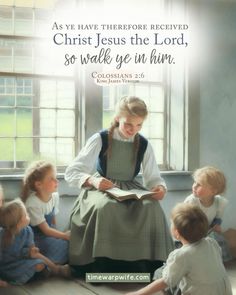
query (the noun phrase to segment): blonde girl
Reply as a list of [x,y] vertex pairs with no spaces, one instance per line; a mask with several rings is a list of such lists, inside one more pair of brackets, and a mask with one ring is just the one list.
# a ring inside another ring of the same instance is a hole
[[[110,128],[96,133],[91,137],[75,159],[67,168],[65,174],[66,181],[72,186],[78,187],[81,191],[74,207],[71,218],[70,263],[81,270],[83,265],[86,272],[92,264],[92,271],[146,271],[151,272],[165,261],[173,246],[163,211],[159,203],[166,193],[166,185],[160,174],[151,145],[139,132],[148,114],[145,102],[137,97],[123,97],[117,104],[114,119]],[[119,203],[104,191],[114,186],[124,189],[147,189],[156,192],[152,197],[142,200],[127,200]],[[142,170],[144,185],[137,181],[137,175]]]
[[14,200],[7,203],[0,209],[0,241],[1,245],[0,260],[0,273],[9,283],[17,285],[23,284],[30,280],[36,273],[44,270],[47,265],[53,273],[65,275],[69,274],[69,266],[60,266],[56,265],[47,258],[42,255],[36,246],[35,248],[33,231],[29,226],[29,217],[23,203],[19,200]]
[[174,238],[180,241],[183,245],[182,247],[171,252],[163,269],[160,278],[140,290],[126,294],[127,295],[145,295],[156,294],[156,292],[169,288],[168,294],[176,294],[171,291],[179,284],[179,290],[178,294],[187,295],[191,294],[192,295],[232,295],[232,291],[230,283],[221,258],[221,252],[219,247],[215,240],[207,236],[208,228],[208,221],[206,216],[200,208],[191,204],[183,203],[175,206],[172,212],[171,218],[172,222],[171,230]]
[[58,193],[56,192],[58,184],[56,177],[56,169],[51,163],[41,160],[32,163],[26,170],[23,181],[23,185],[21,197],[26,206],[30,219],[30,223],[35,235],[35,242],[41,253],[56,263],[63,264],[68,261],[69,232],[63,232],[56,229],[56,214],[58,213],[59,197]]
[[226,180],[224,175],[222,171],[215,167],[211,166],[205,166],[194,171],[193,176],[194,182],[192,188],[192,194],[185,199],[185,202],[188,203],[194,204],[200,207],[202,211],[206,214],[209,224],[209,230],[211,237],[215,238],[218,242],[221,247],[222,251],[222,257],[224,262],[231,260],[232,258],[228,247],[226,241],[221,233],[222,232],[221,225],[224,211],[227,204],[227,200],[222,196],[226,188]]

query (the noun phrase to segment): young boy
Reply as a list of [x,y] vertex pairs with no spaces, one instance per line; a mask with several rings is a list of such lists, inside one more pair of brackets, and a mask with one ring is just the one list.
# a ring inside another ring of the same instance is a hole
[[127,295],[150,295],[167,288],[170,288],[169,294],[174,294],[170,291],[178,285],[182,295],[232,295],[232,291],[230,283],[222,261],[220,248],[214,239],[206,237],[208,230],[208,222],[206,216],[200,208],[191,204],[181,203],[176,206],[172,211],[172,221],[171,230],[173,237],[180,241],[183,245],[182,247],[171,252],[168,257],[166,264],[163,269],[161,277],[145,287],[137,291],[126,294]]

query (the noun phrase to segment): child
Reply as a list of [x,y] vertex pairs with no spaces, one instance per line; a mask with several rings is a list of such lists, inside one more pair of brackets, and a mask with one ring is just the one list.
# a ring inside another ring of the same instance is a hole
[[171,229],[173,237],[181,241],[183,245],[182,247],[171,252],[168,258],[162,273],[162,277],[143,288],[138,291],[129,293],[126,295],[148,295],[165,289],[169,286],[170,290],[178,284],[182,295],[232,295],[232,289],[221,258],[221,252],[219,247],[215,240],[209,237],[206,237],[208,230],[208,221],[206,216],[199,207],[185,203],[176,205],[172,212],[171,218],[172,222]]
[[58,183],[56,176],[56,171],[53,165],[45,161],[36,161],[31,164],[26,171],[23,181],[23,186],[21,198],[25,204],[30,217],[30,224],[33,229],[35,236],[35,245],[39,248],[41,253],[56,263],[61,264],[65,264],[68,260],[68,250],[70,233],[60,231],[55,228],[56,223],[55,216],[58,212],[59,196],[56,191]]
[[35,274],[36,272],[40,272],[45,269],[45,265],[49,267],[52,273],[60,274],[64,276],[69,276],[69,267],[56,265],[40,253],[38,248],[35,247],[33,238],[34,238],[32,230],[29,226],[29,217],[23,203],[19,200],[14,200],[7,203],[0,209],[0,244],[1,242],[0,269],[1,275],[12,284],[17,285],[23,284],[30,280]]
[[[166,190],[165,182],[161,177],[150,142],[139,133],[148,113],[145,102],[137,97],[122,97],[117,104],[116,111],[112,125],[109,129],[98,132],[91,137],[75,159],[66,170],[65,177],[69,184],[81,189],[80,194],[75,204],[71,217],[70,261],[74,266],[78,266],[81,272],[81,266],[92,265],[92,272],[120,272],[128,270],[132,272],[143,271],[151,272],[163,264],[173,247],[173,242],[171,238],[165,216],[159,202],[164,198]],[[117,186],[121,189],[148,189],[156,193],[152,197],[141,200],[128,200],[120,202],[109,196],[104,190]],[[141,169],[145,186],[139,183],[136,177]]]
[[225,191],[226,184],[226,180],[224,175],[218,168],[207,166],[196,170],[193,175],[194,183],[192,187],[192,194],[185,199],[185,202],[193,204],[199,206],[206,215],[208,219],[210,229],[209,232],[211,237],[215,238],[221,247],[223,260],[225,262],[233,259],[229,251],[226,241],[221,233],[222,229],[221,228],[222,218],[225,207],[227,203],[226,199],[220,195]]
[[[3,189],[1,185],[0,183],[0,210],[3,204]],[[0,287],[7,287],[7,285],[8,285],[6,281],[1,280],[1,277],[0,279]],[[0,253],[1,251],[1,246],[0,248]],[[1,231],[1,227],[0,229]]]

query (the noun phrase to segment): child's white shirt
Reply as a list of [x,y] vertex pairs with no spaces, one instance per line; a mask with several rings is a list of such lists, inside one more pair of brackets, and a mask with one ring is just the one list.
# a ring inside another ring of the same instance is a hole
[[162,273],[164,281],[170,288],[174,287],[180,283],[180,287],[183,295],[191,294],[192,295],[232,295],[231,285],[222,262],[221,251],[216,241],[208,237],[195,243],[182,246],[182,247],[171,252]]
[[214,201],[212,205],[208,207],[203,206],[199,198],[191,194],[186,198],[184,202],[186,203],[190,203],[196,205],[201,208],[201,209],[206,215],[208,219],[209,224],[211,224],[215,217],[222,219],[224,210],[226,205],[229,202],[225,198],[219,195],[217,195],[214,197]]
[[36,226],[46,221],[45,219],[45,215],[47,215],[53,211],[53,208],[55,208],[54,211],[55,215],[58,214],[59,210],[59,196],[58,192],[56,192],[52,193],[52,195],[51,199],[47,202],[42,201],[39,197],[38,198],[34,192],[27,198],[25,205],[30,218],[30,225],[32,226]]

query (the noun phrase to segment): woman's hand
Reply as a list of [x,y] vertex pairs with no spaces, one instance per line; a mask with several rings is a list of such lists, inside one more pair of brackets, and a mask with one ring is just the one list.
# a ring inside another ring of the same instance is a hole
[[97,189],[101,191],[104,191],[113,187],[114,187],[114,184],[109,180],[103,177],[90,177],[88,180],[89,184],[96,188]]
[[155,187],[150,191],[155,192],[154,196],[153,194],[152,197],[157,200],[162,200],[164,198],[166,191],[165,187],[163,185],[159,185]]

